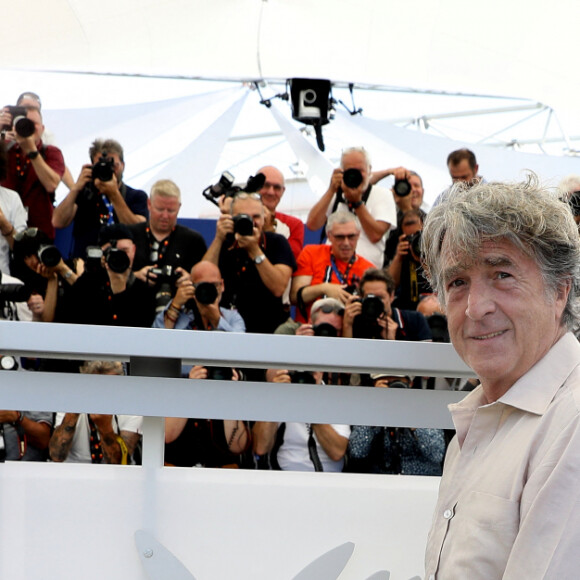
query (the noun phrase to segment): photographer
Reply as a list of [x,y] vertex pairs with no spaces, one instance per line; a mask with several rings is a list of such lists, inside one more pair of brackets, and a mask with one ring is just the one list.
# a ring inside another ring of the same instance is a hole
[[282,297],[295,267],[295,260],[288,242],[282,235],[271,232],[264,232],[264,209],[260,195],[251,193],[237,193],[233,199],[230,210],[231,214],[222,213],[218,219],[215,237],[203,258],[218,266],[224,278],[225,286],[221,304],[226,307],[235,307],[244,319],[247,332],[271,333],[288,318],[288,313],[282,301]]
[[202,259],[207,249],[204,239],[198,232],[177,223],[178,214],[181,206],[181,192],[177,185],[172,180],[159,180],[152,186],[148,202],[149,221],[129,226],[136,244],[136,253],[133,265],[133,269],[137,278],[154,286],[157,276],[153,270],[159,268],[172,271],[179,267],[187,272]]
[[[4,187],[14,190],[20,195],[22,202],[28,213],[27,224],[41,229],[50,240],[54,240],[55,231],[51,221],[54,208],[54,194],[65,171],[65,165],[62,153],[57,147],[43,144],[41,137],[44,131],[44,127],[40,110],[35,107],[27,106],[17,109],[13,107],[4,107],[0,114],[0,128],[7,143],[7,152],[8,160],[6,176],[0,183]],[[16,113],[16,127],[12,126],[15,120],[13,113]]]
[[[351,428],[346,425],[291,423],[279,423],[258,421],[253,425],[254,453],[259,468],[269,468],[281,470],[338,472],[342,471]],[[322,372],[293,373],[287,370],[269,369],[266,375],[267,381],[277,383],[289,383],[296,382],[315,385],[322,385]]]
[[92,164],[84,165],[76,182],[67,195],[55,209],[51,224],[60,229],[68,227],[74,220],[72,257],[84,257],[86,247],[96,244],[101,227],[118,223],[127,225],[146,221],[149,215],[147,205],[147,194],[143,191],[134,189],[123,183],[124,159],[123,147],[113,139],[102,140],[96,139],[88,150]]
[[360,225],[356,216],[349,212],[339,210],[329,216],[326,229],[330,245],[324,244],[306,246],[299,256],[297,269],[293,277],[290,295],[291,301],[298,306],[296,316],[297,321],[304,322],[308,319],[310,304],[319,298],[326,296],[332,297],[344,303],[356,288],[362,274],[368,269],[373,267],[371,262],[357,254],[360,231]]
[[432,293],[430,286],[423,273],[421,262],[421,256],[420,233],[423,228],[423,215],[421,210],[412,209],[404,213],[401,225],[401,233],[397,247],[396,253],[388,268],[397,288],[395,306],[409,310],[415,310],[422,296]]
[[245,323],[237,310],[227,309],[219,306],[224,289],[224,283],[217,265],[207,261],[201,261],[192,268],[190,277],[179,282],[176,293],[163,312],[158,313],[153,324],[153,328],[159,328],[195,330],[218,330],[228,332],[245,332]]
[[[446,445],[443,430],[423,428],[402,428],[354,425],[352,428],[348,446],[348,472],[414,475],[441,476],[442,466]],[[411,388],[411,379],[407,376],[371,375],[372,386],[380,388]]]
[[418,312],[393,308],[392,303],[394,299],[394,282],[388,272],[378,269],[369,269],[364,273],[359,286],[359,295],[350,297],[345,307],[343,333],[343,337],[370,338],[392,340],[431,341],[431,333],[425,317]]
[[391,227],[396,227],[396,208],[392,195],[386,190],[370,184],[371,166],[369,155],[364,148],[351,148],[343,151],[340,168],[335,169],[332,174],[329,188],[309,212],[306,225],[312,232],[323,227],[328,216],[338,210],[352,212],[360,222],[362,229],[358,253],[378,267],[382,267],[386,235]]
[[71,305],[71,317],[73,322],[85,324],[140,327],[151,327],[155,313],[155,297],[152,289],[135,277],[131,269],[131,265],[135,254],[135,246],[131,232],[127,226],[120,224],[115,224],[102,229],[99,235],[100,248],[90,248],[97,256],[85,260],[84,271],[72,288]]

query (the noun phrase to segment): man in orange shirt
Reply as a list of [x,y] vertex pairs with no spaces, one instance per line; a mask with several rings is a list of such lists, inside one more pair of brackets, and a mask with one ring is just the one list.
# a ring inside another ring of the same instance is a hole
[[339,210],[329,216],[326,229],[330,244],[310,245],[306,246],[298,258],[298,267],[293,278],[290,297],[293,304],[298,306],[296,320],[304,322],[308,319],[309,305],[321,297],[331,297],[345,303],[353,292],[357,289],[360,278],[367,269],[374,267],[370,261],[356,254],[356,248],[360,233],[360,224],[354,214]]

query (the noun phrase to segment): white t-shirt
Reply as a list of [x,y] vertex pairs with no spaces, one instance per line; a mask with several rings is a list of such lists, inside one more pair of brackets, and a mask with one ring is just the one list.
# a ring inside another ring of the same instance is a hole
[[[278,464],[282,470],[306,471],[314,471],[314,465],[310,457],[308,448],[309,430],[309,425],[305,423],[286,423],[282,446],[278,449],[277,458]],[[338,472],[342,471],[344,464],[344,459],[337,461],[330,459],[318,441],[314,433],[314,438],[319,459],[325,472]],[[348,439],[351,430],[349,425],[333,425],[331,427],[340,435]]]
[[[14,233],[22,231],[27,228],[27,213],[17,192],[0,186],[0,209],[14,227]],[[0,271],[10,274],[9,263],[9,253],[10,249],[5,236],[0,235]]]
[[[71,448],[65,462],[86,463],[91,463],[89,438],[90,434],[90,429],[87,414],[79,414]],[[142,428],[143,416],[117,415],[117,422],[114,415],[112,417],[112,429],[118,434],[122,431],[126,431],[138,433],[142,433]],[[58,427],[62,422],[66,413],[59,412],[56,417],[55,427]]]

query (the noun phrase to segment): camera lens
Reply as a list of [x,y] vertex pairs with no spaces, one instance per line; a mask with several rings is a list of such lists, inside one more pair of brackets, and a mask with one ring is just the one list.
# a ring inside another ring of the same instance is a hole
[[363,299],[362,303],[361,314],[363,318],[368,319],[376,319],[384,313],[384,304],[381,298],[375,295],[369,294]]
[[110,248],[106,253],[106,262],[111,270],[116,273],[122,273],[126,271],[130,266],[130,260],[128,255],[123,251],[119,249],[115,248]]
[[201,282],[195,286],[195,296],[198,302],[202,304],[206,305],[214,303],[217,298],[218,293],[216,288],[214,284],[209,282]]
[[408,196],[411,191],[411,185],[407,179],[400,179],[395,181],[394,186],[394,190],[397,195],[401,197]]
[[234,232],[240,235],[245,236],[249,236],[253,235],[253,220],[249,215],[245,214],[240,214],[233,216],[234,224]]
[[337,329],[329,323],[320,323],[320,324],[313,326],[314,336],[332,337],[337,337]]
[[32,136],[35,132],[35,125],[33,121],[24,116],[21,116],[14,119],[13,123],[14,129],[19,136],[26,138]]
[[311,372],[307,371],[290,371],[289,374],[292,383],[297,384],[316,384],[315,379]]
[[343,181],[346,186],[352,189],[356,188],[362,184],[363,178],[362,173],[358,169],[353,168],[343,171]]
[[38,251],[38,258],[43,265],[50,268],[55,267],[60,261],[62,257],[61,253],[56,246],[52,245],[41,245]]
[[101,181],[106,182],[112,180],[114,172],[113,166],[114,164],[112,158],[101,158],[98,162],[93,165],[92,172],[92,180],[98,179]]

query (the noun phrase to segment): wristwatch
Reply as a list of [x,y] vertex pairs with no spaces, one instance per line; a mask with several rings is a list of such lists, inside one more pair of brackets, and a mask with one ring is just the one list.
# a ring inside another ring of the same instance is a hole
[[267,257],[263,254],[261,254],[254,258],[254,263],[257,264],[257,265],[262,263],[266,258]]
[[37,149],[36,151],[32,151],[27,154],[27,158],[31,160],[33,160],[37,158],[39,154],[39,152]]

